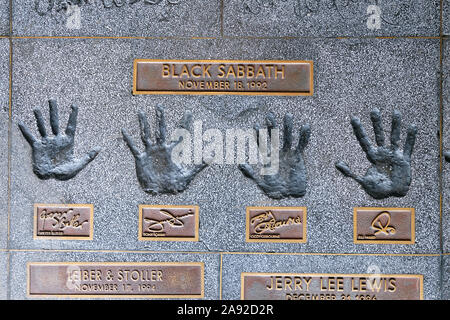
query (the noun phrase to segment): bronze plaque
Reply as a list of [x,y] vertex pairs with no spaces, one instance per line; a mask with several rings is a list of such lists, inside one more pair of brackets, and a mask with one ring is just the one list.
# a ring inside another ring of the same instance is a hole
[[28,274],[28,295],[32,297],[66,296],[71,297],[129,297],[134,298],[138,297],[175,298],[204,298],[204,263],[196,263],[142,262],[136,263],[124,262],[32,262],[27,264]]
[[139,240],[145,240],[180,241],[198,241],[199,213],[199,206],[193,206],[150,205],[139,205]]
[[270,95],[313,95],[313,61],[285,61],[273,60],[255,61],[233,60],[164,60],[136,59],[134,63],[133,94],[205,94]]
[[415,212],[413,208],[362,208],[354,208],[354,243],[361,244],[415,244]]
[[94,209],[92,204],[34,204],[34,239],[50,239],[73,240],[93,240],[93,211]]
[[241,273],[241,299],[244,300],[419,300],[423,300],[423,275],[417,275],[385,274],[297,274],[291,273],[287,274],[275,273]]
[[246,216],[246,242],[283,242],[287,243],[291,242],[306,243],[306,207],[247,207]]

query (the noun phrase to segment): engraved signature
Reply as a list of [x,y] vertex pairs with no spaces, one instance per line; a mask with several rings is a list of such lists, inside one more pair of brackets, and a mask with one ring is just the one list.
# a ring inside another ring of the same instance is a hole
[[152,219],[148,218],[144,218],[144,221],[148,222],[149,224],[147,228],[149,232],[164,232],[164,228],[166,223],[172,227],[184,227],[184,222],[181,220],[187,217],[192,216],[194,215],[193,210],[189,209],[186,214],[185,214],[178,216],[173,215],[170,211],[163,209],[162,208],[159,212],[168,217],[167,219],[159,220]]
[[[393,235],[397,232],[396,231],[395,227],[391,226],[390,225],[391,220],[391,216],[389,212],[387,211],[383,211],[372,221],[371,228],[375,230],[376,230],[374,234],[375,235],[382,233],[386,235]],[[385,221],[385,223],[382,222]]]
[[353,20],[364,19],[368,17],[367,8],[372,5],[380,6],[382,10],[381,20],[386,23],[392,25],[400,25],[401,21],[410,18],[406,13],[413,5],[412,0],[406,0],[398,2],[382,0],[243,0],[244,11],[253,14],[258,14],[263,10],[269,8],[279,8],[280,4],[279,2],[292,4],[294,13],[298,18],[303,19],[312,15],[321,13],[326,10],[333,10],[338,16],[344,20]]
[[273,213],[269,210],[258,215],[254,217],[250,220],[250,224],[255,225],[254,230],[255,234],[260,234],[266,231],[273,231],[282,227],[292,225],[301,225],[302,221],[301,216],[293,217],[289,217],[284,220],[278,220],[274,217]]
[[44,220],[42,227],[42,230],[45,230],[45,224],[48,219],[54,220],[52,224],[51,223],[52,228],[56,229],[63,230],[67,228],[82,228],[83,224],[88,222],[88,220],[80,221],[80,214],[73,214],[73,209],[69,209],[66,211],[49,211],[45,208],[40,214],[40,219]]

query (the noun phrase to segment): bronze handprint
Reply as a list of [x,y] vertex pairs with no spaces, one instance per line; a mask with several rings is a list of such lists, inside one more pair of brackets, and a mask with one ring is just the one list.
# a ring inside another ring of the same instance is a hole
[[[280,199],[290,197],[298,198],[304,196],[306,192],[306,169],[303,157],[303,152],[309,141],[311,130],[308,124],[302,126],[299,132],[299,139],[297,147],[293,150],[291,149],[293,142],[293,118],[291,114],[287,114],[284,118],[284,143],[281,150],[271,150],[271,152],[279,152],[279,168],[278,172],[272,175],[263,175],[259,178],[255,173],[252,167],[248,164],[240,164],[238,168],[242,171],[244,175],[253,180],[264,193],[271,198],[276,199]],[[273,113],[269,113],[266,119],[267,126],[269,131],[269,137],[271,131],[276,125]],[[256,125],[255,129],[258,134],[260,128]],[[257,134],[257,140],[259,147],[259,138]]]
[[447,162],[450,162],[450,152],[444,152],[444,157]]
[[[144,191],[151,194],[165,193],[174,194],[184,191],[196,175],[208,165],[204,163],[195,166],[191,169],[181,167],[172,160],[172,151],[182,140],[181,138],[177,141],[170,143],[166,143],[166,126],[164,116],[164,110],[160,107],[156,107],[156,116],[159,127],[159,131],[156,132],[156,143],[152,143],[149,125],[143,112],[139,112],[139,120],[141,132],[141,138],[145,147],[144,151],[140,152],[137,148],[126,130],[122,129],[123,138],[134,156],[135,160],[137,178]],[[187,129],[191,121],[191,116],[189,114],[184,117],[181,127]]]
[[33,172],[41,179],[48,179],[53,178],[59,180],[67,180],[73,178],[83,169],[96,157],[100,150],[99,148],[95,148],[80,159],[74,158],[73,152],[78,110],[78,106],[72,105],[72,109],[65,132],[61,133],[59,130],[59,119],[56,101],[49,99],[50,117],[50,124],[54,136],[48,136],[45,126],[43,117],[39,109],[34,109],[34,113],[37,123],[38,129],[42,138],[41,140],[36,139],[26,126],[21,121],[18,125],[23,135],[32,148]]
[[401,115],[399,111],[394,111],[392,116],[391,141],[391,146],[385,146],[385,138],[381,122],[380,110],[376,109],[371,112],[371,120],[373,125],[377,147],[371,145],[359,119],[352,116],[351,123],[355,135],[372,166],[368,169],[364,177],[359,177],[352,173],[348,166],[345,162],[341,161],[336,162],[336,168],[347,177],[350,177],[360,184],[367,193],[376,199],[383,199],[391,196],[402,197],[406,195],[409,189],[411,182],[411,157],[416,139],[417,129],[414,125],[410,125],[402,153],[399,148],[401,125]]

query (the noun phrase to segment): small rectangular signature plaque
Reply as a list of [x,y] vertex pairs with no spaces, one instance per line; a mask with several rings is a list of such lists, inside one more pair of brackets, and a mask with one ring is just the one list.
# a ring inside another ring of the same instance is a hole
[[204,264],[200,262],[139,262],[135,263],[131,262],[31,262],[27,264],[28,278],[28,295],[32,297],[64,296],[71,297],[129,297],[134,298],[139,297],[154,298],[204,298]]
[[34,239],[49,239],[72,240],[93,240],[93,211],[94,209],[92,204],[34,204]]
[[139,205],[139,240],[180,241],[198,241],[199,221],[199,206],[184,206],[162,205]]
[[414,208],[382,208],[358,207],[354,209],[354,243],[359,244],[415,244],[415,212]]
[[134,63],[133,94],[210,94],[245,95],[313,95],[313,61],[291,61],[269,60],[255,61],[233,60],[166,60],[136,59]]
[[241,273],[241,299],[244,300],[419,300],[423,300],[423,275],[391,274],[321,274],[269,273]]
[[246,242],[279,242],[290,243],[288,242],[304,243],[307,241],[306,236],[306,207],[247,207],[246,214]]

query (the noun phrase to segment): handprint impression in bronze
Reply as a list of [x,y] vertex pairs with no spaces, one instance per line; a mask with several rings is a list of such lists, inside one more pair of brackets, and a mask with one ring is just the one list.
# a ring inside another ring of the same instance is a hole
[[417,128],[413,125],[409,126],[403,152],[399,150],[401,123],[401,115],[399,111],[394,111],[392,116],[391,141],[391,146],[385,146],[385,138],[381,122],[380,110],[376,109],[371,112],[371,119],[375,133],[376,147],[371,144],[365,131],[359,119],[352,116],[351,123],[355,135],[361,147],[366,154],[367,159],[371,162],[372,166],[368,169],[364,177],[360,177],[352,173],[348,165],[343,161],[336,162],[336,168],[345,176],[353,179],[360,184],[369,195],[376,199],[383,199],[391,196],[398,197],[402,197],[406,195],[409,189],[411,182],[411,158],[416,138]]
[[39,132],[42,138],[40,140],[36,138],[26,126],[20,121],[18,125],[23,135],[32,148],[33,171],[39,178],[44,180],[52,178],[59,180],[68,180],[74,177],[90,163],[96,157],[100,150],[98,147],[89,152],[79,159],[75,158],[73,154],[74,144],[74,139],[77,122],[78,106],[72,105],[72,109],[65,132],[61,133],[59,129],[59,119],[56,101],[49,99],[50,117],[50,124],[54,136],[48,136],[45,126],[43,117],[39,109],[34,109],[34,114],[36,119]]
[[[163,193],[176,194],[185,190],[197,174],[207,166],[206,161],[189,169],[183,167],[172,160],[172,152],[175,147],[183,141],[182,137],[176,141],[169,143],[166,142],[166,125],[164,117],[164,111],[162,107],[156,107],[156,116],[159,129],[156,133],[155,144],[151,140],[150,127],[143,112],[139,113],[139,119],[141,134],[141,138],[145,148],[144,152],[139,151],[130,136],[126,129],[122,129],[123,138],[131,151],[135,159],[136,172],[138,180],[143,190],[148,193],[153,194]],[[192,118],[190,114],[186,114],[182,121],[181,127],[186,129],[189,127]]]

